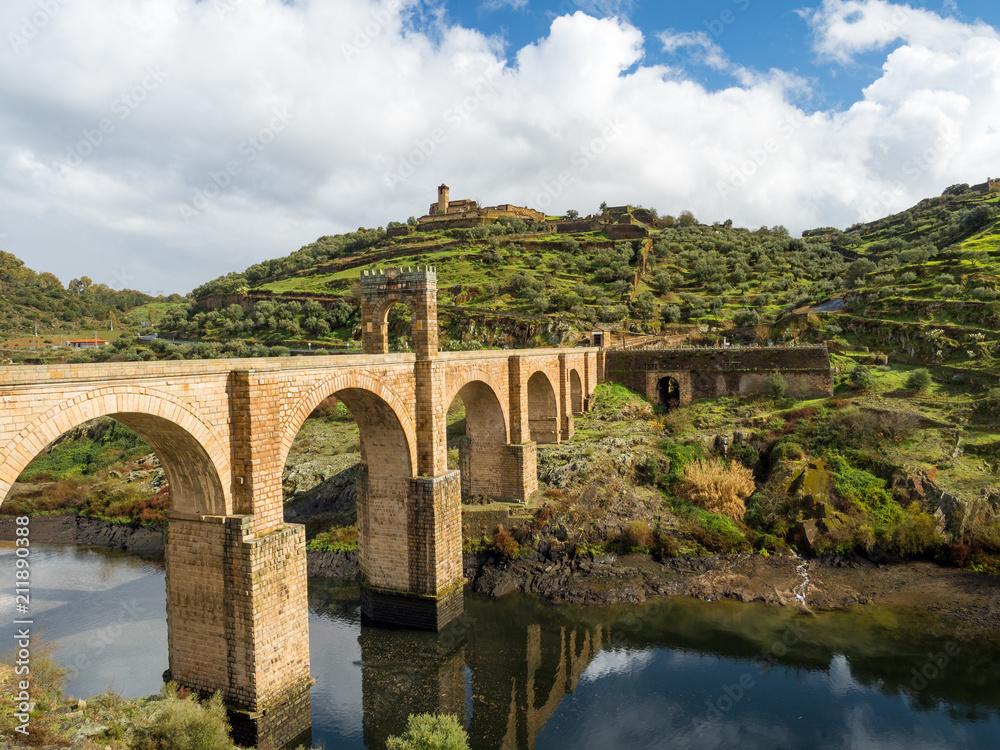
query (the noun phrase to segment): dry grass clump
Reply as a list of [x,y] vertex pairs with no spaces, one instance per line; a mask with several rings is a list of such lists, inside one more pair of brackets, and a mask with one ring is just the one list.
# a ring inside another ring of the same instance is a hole
[[716,459],[708,460],[696,460],[685,467],[683,476],[677,487],[677,494],[710,513],[724,515],[737,522],[741,522],[746,512],[745,501],[756,490],[752,471],[739,463],[735,462],[727,466]]

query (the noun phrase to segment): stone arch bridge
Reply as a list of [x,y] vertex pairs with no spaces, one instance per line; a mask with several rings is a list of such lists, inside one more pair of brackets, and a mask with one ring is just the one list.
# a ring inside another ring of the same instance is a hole
[[[681,379],[681,400],[754,385],[746,377],[727,385],[739,369],[782,369],[801,378],[803,391],[830,389],[829,357],[811,351],[785,362],[779,354],[734,365],[731,352],[704,362],[701,354],[613,352],[596,348],[437,352],[436,277],[433,268],[364,272],[361,279],[363,354],[283,359],[245,359],[0,367],[0,504],[27,464],[61,434],[90,419],[107,415],[136,430],[156,451],[172,489],[166,550],[169,671],[173,680],[199,692],[221,691],[230,709],[235,736],[250,743],[269,737],[279,746],[308,727],[310,687],[306,569],[304,528],[284,522],[281,477],[294,438],[311,411],[331,395],[344,402],[359,426],[362,466],[358,487],[358,530],[363,614],[376,622],[439,630],[462,614],[461,496],[469,493],[523,502],[537,488],[536,445],[564,441],[574,433],[574,416],[589,410],[595,386],[607,377],[656,398],[656,384],[668,375]],[[466,405],[466,437],[460,455],[461,472],[447,469],[446,413],[456,394]],[[413,353],[388,353],[387,315],[396,302],[411,307]],[[695,374],[714,388],[691,388]]]
[[[462,613],[461,491],[523,502],[537,487],[535,444],[556,443],[573,435],[574,415],[586,410],[598,378],[598,349],[437,352],[436,287],[433,269],[369,274],[363,280],[363,355],[297,358],[114,363],[0,368],[0,503],[27,464],[61,434],[88,420],[107,415],[136,430],[157,452],[172,490],[166,549],[169,668],[175,682],[201,692],[219,691],[248,727],[243,736],[296,736],[285,727],[308,706],[309,665],[304,527],[284,523],[281,478],[287,455],[300,426],[319,403],[333,394],[348,407],[359,426],[362,458],[358,519],[363,612],[377,622],[439,630]],[[398,300],[412,307],[414,354],[388,353],[385,326],[389,308]],[[466,434],[461,457],[462,473],[447,469],[446,412],[456,394],[466,403]]]

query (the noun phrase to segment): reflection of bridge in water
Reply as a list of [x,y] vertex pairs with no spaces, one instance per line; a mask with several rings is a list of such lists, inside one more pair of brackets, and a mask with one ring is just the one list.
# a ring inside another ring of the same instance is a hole
[[[365,746],[371,748],[384,747],[387,736],[403,732],[410,714],[427,713],[450,713],[467,723],[472,747],[510,750],[535,747],[535,737],[560,705],[565,696],[574,692],[581,676],[600,650],[604,639],[604,627],[553,623],[535,623],[504,618],[479,619],[468,614],[463,622],[440,634],[414,638],[414,633],[363,626],[359,640],[361,645]],[[467,715],[466,670],[471,673],[471,716]]]

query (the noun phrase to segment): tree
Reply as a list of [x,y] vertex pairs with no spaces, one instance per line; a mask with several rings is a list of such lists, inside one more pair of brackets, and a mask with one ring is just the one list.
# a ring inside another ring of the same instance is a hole
[[602,201],[602,202],[599,207],[599,209],[601,213],[602,214],[606,213],[608,208],[608,205],[606,201]]
[[656,301],[652,294],[648,291],[644,291],[637,296],[633,302],[633,309],[637,317],[644,319],[650,318],[655,314],[656,306]]
[[406,730],[402,735],[390,736],[386,743],[387,750],[469,750],[468,739],[464,729],[455,716],[426,714],[414,715],[410,714]]
[[852,287],[856,285],[859,279],[868,274],[875,271],[878,268],[874,262],[865,258],[860,258],[849,265],[847,273],[847,278],[848,284]]
[[667,323],[678,323],[681,318],[681,311],[677,305],[667,305],[663,308],[662,315],[663,321]]
[[741,308],[734,313],[733,318],[733,324],[740,327],[755,326],[763,321],[763,317],[755,310],[747,308]]
[[570,209],[566,211],[566,216],[571,219],[575,219],[579,217],[579,212],[574,209]]
[[776,400],[783,398],[787,390],[787,383],[779,371],[775,370],[765,378],[763,386],[764,394],[769,398]]
[[931,383],[931,376],[929,372],[926,368],[918,368],[910,373],[906,382],[906,388],[911,391],[918,392],[922,392],[927,390]]
[[677,220],[677,224],[682,227],[691,227],[697,225],[697,220],[694,215],[690,210],[683,210]]
[[674,279],[671,273],[665,269],[660,269],[655,274],[653,278],[653,285],[659,290],[661,294],[665,294],[673,288],[674,283]]

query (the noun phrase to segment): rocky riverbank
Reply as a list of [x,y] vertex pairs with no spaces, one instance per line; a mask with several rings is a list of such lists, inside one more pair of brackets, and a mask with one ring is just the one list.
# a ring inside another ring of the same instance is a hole
[[503,563],[485,556],[466,556],[465,572],[472,591],[495,597],[517,590],[539,596],[553,603],[592,605],[597,604],[640,603],[657,596],[690,596],[707,601],[725,599],[818,609],[836,609],[859,604],[902,605],[951,614],[975,627],[1000,628],[1000,579],[927,562],[877,563],[858,557],[801,558],[744,554],[669,558],[659,561],[647,555],[634,555],[555,560],[531,557]]
[[[97,546],[137,553],[155,553],[164,551],[164,524],[144,526],[137,523],[127,524],[116,524],[88,517],[67,514],[61,515],[33,516],[30,525],[30,540],[35,543],[73,544]],[[13,541],[15,537],[15,519],[11,516],[0,516],[0,541]]]
[[[955,621],[961,629],[1000,629],[1000,578],[974,573],[925,561],[874,562],[859,556],[835,556],[809,559],[748,554],[656,559],[648,555],[635,555],[550,559],[537,554],[508,561],[488,553],[464,555],[464,571],[469,591],[496,598],[517,591],[537,596],[553,604],[593,605],[638,604],[659,596],[689,596],[706,601],[724,599],[827,610],[870,604],[905,606],[935,612]],[[357,553],[309,552],[309,575],[355,582],[357,575]]]

